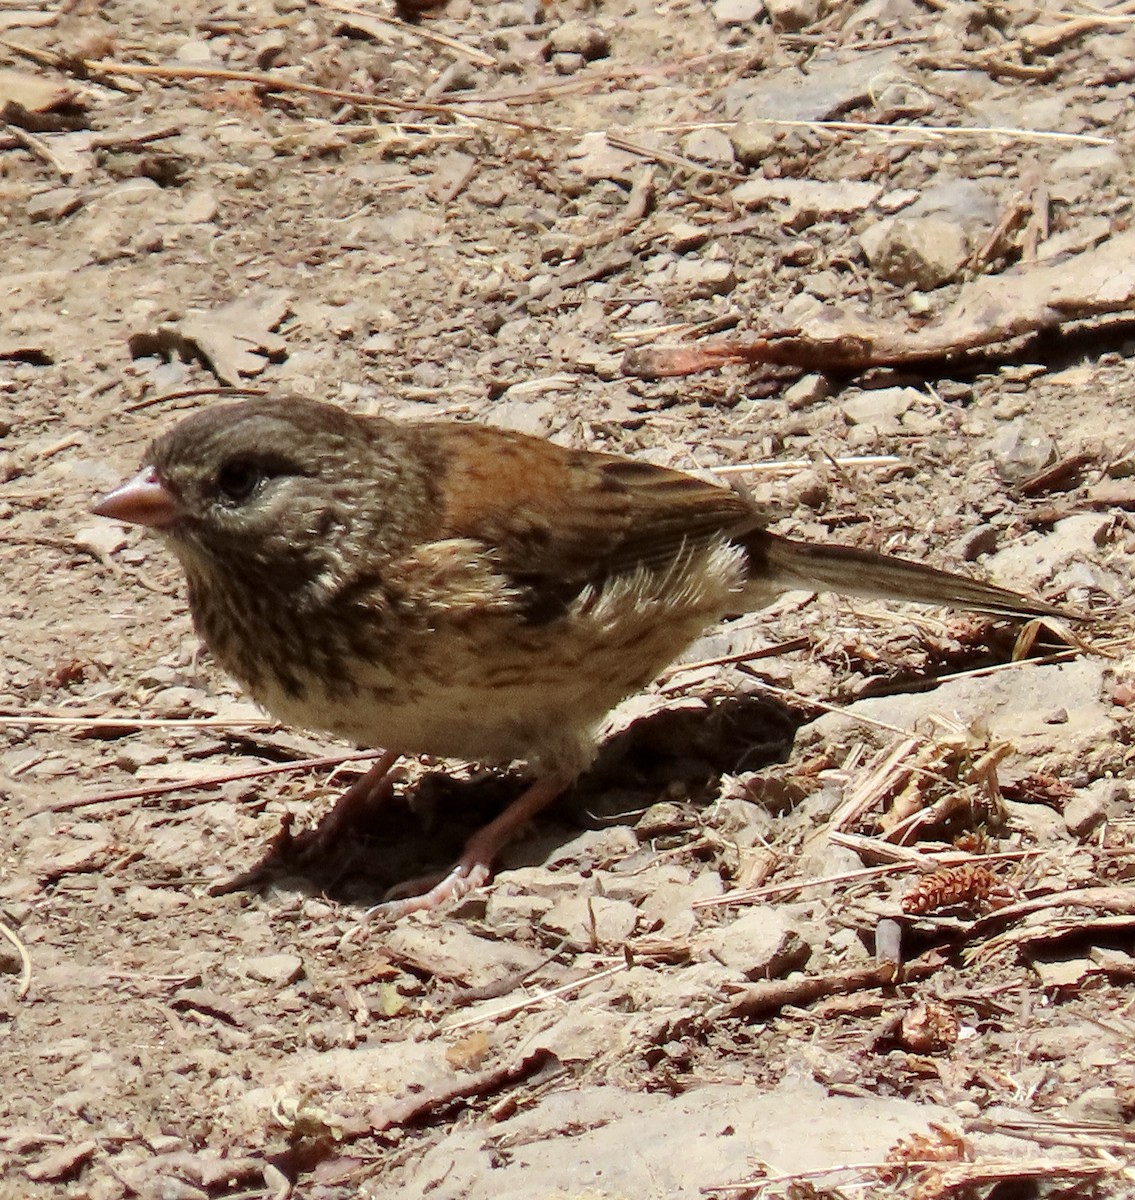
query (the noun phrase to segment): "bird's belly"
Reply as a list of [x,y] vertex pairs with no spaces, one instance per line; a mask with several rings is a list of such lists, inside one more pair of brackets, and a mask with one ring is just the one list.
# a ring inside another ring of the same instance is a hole
[[358,745],[488,763],[502,763],[528,758],[551,759],[557,767],[573,771],[586,766],[590,730],[611,704],[581,704],[577,682],[565,687],[538,675],[528,682],[518,680],[495,686],[483,679],[467,682],[443,682],[417,674],[403,676],[396,686],[361,684],[347,694],[330,694],[320,681],[310,679],[299,697],[270,684],[256,688],[253,698],[276,718],[288,724],[328,733]]
[[543,768],[572,775],[587,766],[593,752],[593,729],[618,702],[646,685],[717,617],[735,607],[744,583],[743,556],[735,548],[723,545],[692,555],[663,571],[634,573],[598,591],[584,590],[562,617],[545,624],[527,622],[518,614],[479,614],[475,620],[446,619],[397,641],[382,664],[354,663],[348,677],[314,669],[301,672],[289,688],[279,681],[261,680],[250,690],[261,705],[284,722],[327,732],[356,743],[411,754],[426,754],[485,762],[535,759]]

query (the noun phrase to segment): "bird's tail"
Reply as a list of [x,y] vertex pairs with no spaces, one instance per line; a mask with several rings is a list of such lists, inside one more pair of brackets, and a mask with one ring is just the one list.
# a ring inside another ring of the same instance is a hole
[[829,544],[817,544],[787,539],[759,528],[739,538],[749,555],[755,581],[768,578],[780,591],[793,588],[895,600],[1020,617],[1074,617],[1071,613],[1049,604],[1003,588],[932,567],[865,550]]

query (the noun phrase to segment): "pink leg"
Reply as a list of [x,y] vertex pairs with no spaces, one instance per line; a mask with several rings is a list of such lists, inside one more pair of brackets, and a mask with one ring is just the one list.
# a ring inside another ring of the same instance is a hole
[[369,910],[367,916],[379,915],[396,919],[411,912],[435,908],[445,900],[459,898],[485,883],[491,876],[493,863],[501,851],[530,819],[545,808],[570,786],[571,781],[559,776],[549,776],[533,783],[497,817],[468,840],[458,861],[448,873],[410,880],[391,889],[383,903]]
[[254,867],[211,886],[210,894],[219,895],[258,886],[275,873],[282,864],[310,861],[326,853],[345,833],[360,811],[387,798],[392,790],[386,777],[400,756],[397,752],[385,751],[374,763],[370,769],[344,792],[332,809],[316,828],[296,835],[292,833],[290,814],[286,814],[279,834],[275,837],[260,861]]
[[384,802],[393,792],[386,777],[401,755],[396,751],[385,751],[364,774],[342,794],[333,807],[314,829],[290,840],[294,855],[302,859],[309,859],[321,855],[330,849],[367,807]]

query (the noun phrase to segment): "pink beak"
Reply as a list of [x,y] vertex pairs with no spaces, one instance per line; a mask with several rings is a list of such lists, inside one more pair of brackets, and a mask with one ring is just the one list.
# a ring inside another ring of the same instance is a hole
[[175,522],[181,514],[181,510],[175,498],[159,480],[153,467],[147,467],[132,479],[113,490],[94,505],[91,510],[95,515],[160,530],[166,528]]

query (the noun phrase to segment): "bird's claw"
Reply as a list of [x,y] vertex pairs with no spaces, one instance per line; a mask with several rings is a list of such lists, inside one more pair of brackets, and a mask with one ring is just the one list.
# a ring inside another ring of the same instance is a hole
[[448,900],[458,900],[488,881],[491,873],[489,865],[483,862],[469,863],[462,859],[448,872],[440,876],[435,874],[404,882],[388,890],[383,902],[369,909],[365,915],[368,920],[377,917],[397,920],[412,912],[433,910]]

